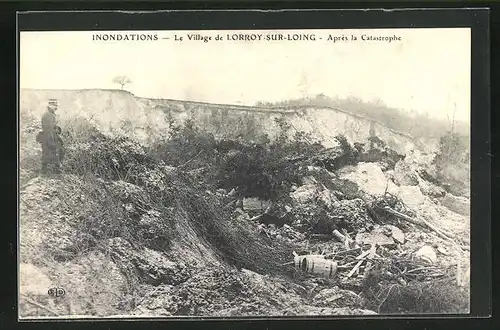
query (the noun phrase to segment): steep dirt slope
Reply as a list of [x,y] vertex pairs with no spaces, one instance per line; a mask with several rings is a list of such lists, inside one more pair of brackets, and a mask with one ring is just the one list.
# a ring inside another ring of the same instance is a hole
[[[61,122],[70,121],[80,118],[84,118],[99,128],[103,133],[119,133],[128,132],[132,122],[137,128],[135,137],[143,142],[147,140],[147,136],[163,130],[167,127],[162,113],[150,109],[145,102],[138,100],[133,94],[123,91],[110,90],[20,90],[20,103],[21,121],[23,117],[40,118],[46,109],[47,99],[56,98],[59,103],[58,116]],[[154,129],[154,132],[149,132],[148,129]]]
[[60,105],[59,117],[64,120],[78,116],[94,121],[102,132],[114,130],[119,132],[120,128],[133,123],[136,128],[137,138],[143,141],[148,140],[146,136],[169,129],[165,118],[169,117],[178,122],[191,118],[197,124],[212,132],[219,137],[256,136],[264,132],[272,137],[279,131],[275,119],[282,117],[296,130],[311,133],[314,138],[326,146],[335,145],[334,138],[337,134],[344,134],[350,142],[365,142],[368,137],[377,136],[384,141],[393,149],[403,154],[416,148],[423,149],[427,147],[417,142],[409,136],[389,129],[379,122],[357,115],[349,113],[347,109],[301,107],[272,109],[244,106],[214,104],[186,101],[139,98],[128,92],[115,90],[21,90],[20,97],[21,112],[39,118],[45,109],[46,101],[50,98],[58,98]]
[[346,110],[333,108],[304,107],[276,108],[272,109],[253,107],[226,105],[170,100],[147,100],[150,105],[172,115],[177,118],[192,118],[218,135],[229,136],[236,136],[240,134],[256,134],[264,132],[274,137],[278,130],[278,126],[275,121],[276,118],[284,117],[294,130],[309,133],[316,139],[326,146],[331,146],[335,144],[334,137],[339,134],[344,134],[349,142],[365,142],[369,136],[377,136],[386,142],[393,149],[401,153],[405,153],[418,147],[423,149],[424,147],[409,136],[385,127],[382,123],[357,115],[350,113]]

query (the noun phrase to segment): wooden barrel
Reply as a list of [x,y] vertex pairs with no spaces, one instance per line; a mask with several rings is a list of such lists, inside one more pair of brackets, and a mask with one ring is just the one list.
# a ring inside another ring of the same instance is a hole
[[304,272],[316,274],[328,278],[334,277],[337,271],[337,263],[332,260],[326,259],[321,255],[305,255],[301,256],[295,255],[294,260],[295,267],[296,269]]

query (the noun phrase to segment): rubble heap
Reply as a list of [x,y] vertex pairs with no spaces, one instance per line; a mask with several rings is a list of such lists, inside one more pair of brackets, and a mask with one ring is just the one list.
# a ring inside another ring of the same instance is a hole
[[[62,175],[56,178],[29,178],[21,191],[21,247],[22,277],[35,273],[42,283],[63,285],[71,293],[59,301],[42,296],[42,290],[22,281],[23,298],[20,308],[29,315],[110,315],[127,314],[173,316],[314,315],[366,314],[415,311],[454,312],[467,310],[468,283],[469,209],[468,198],[452,196],[430,179],[414,157],[397,154],[376,138],[353,146],[339,137],[339,147],[324,150],[315,156],[304,154],[284,155],[285,160],[274,158],[265,175],[280,174],[259,183],[270,182],[280,192],[267,199],[244,192],[237,185],[217,189],[214,183],[198,174],[216,170],[214,163],[207,163],[206,168],[189,170],[181,166],[174,167],[162,160],[151,156],[145,147],[126,138],[110,138],[100,133],[69,146]],[[436,306],[432,299],[419,300],[411,295],[418,291],[422,295],[437,295],[445,300]],[[279,166],[292,170],[294,182],[284,182]],[[217,151],[238,155],[230,147]],[[269,150],[263,147],[258,151],[263,158]],[[419,301],[421,307],[412,306],[408,301]],[[447,292],[437,292],[435,287],[448,288]],[[106,288],[107,293],[97,294],[99,288]],[[218,154],[214,159],[223,160],[225,156]]]

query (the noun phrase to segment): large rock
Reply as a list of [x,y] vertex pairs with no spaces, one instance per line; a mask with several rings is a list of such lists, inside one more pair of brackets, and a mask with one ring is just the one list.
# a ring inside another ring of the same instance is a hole
[[470,200],[464,197],[458,197],[448,193],[441,200],[441,204],[446,207],[450,210],[454,212],[465,216],[469,216],[470,214]]
[[397,196],[401,198],[405,205],[413,209],[417,208],[420,205],[425,202],[425,198],[421,192],[419,187],[417,186],[400,186],[398,190],[397,191]]
[[319,202],[328,208],[332,207],[332,202],[336,200],[336,199],[329,190],[322,186],[317,184],[308,184],[299,187],[294,191],[289,194],[295,206],[303,206],[307,204]]
[[393,193],[397,191],[397,186],[389,179],[388,179],[379,166],[373,163],[360,163],[355,166],[349,166],[342,169],[337,172],[340,179],[349,181],[357,185],[361,191],[367,194],[377,196],[383,195],[386,191]]

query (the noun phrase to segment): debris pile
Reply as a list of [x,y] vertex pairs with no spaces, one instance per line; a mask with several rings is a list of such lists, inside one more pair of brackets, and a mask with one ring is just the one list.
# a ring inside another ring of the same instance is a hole
[[[435,182],[431,182],[416,161],[394,152],[381,140],[373,137],[364,144],[350,145],[345,138],[338,137],[338,147],[320,150],[313,157],[295,144],[282,149],[266,145],[251,148],[258,150],[260,171],[252,168],[251,157],[240,159],[245,154],[237,149],[249,147],[241,143],[205,150],[204,157],[216,151],[218,160],[237,159],[254,176],[256,187],[265,186],[269,194],[255,194],[241,186],[248,183],[241,173],[225,173],[233,167],[216,168],[220,164],[198,160],[189,164],[200,168],[173,167],[161,157],[154,157],[143,146],[124,137],[111,138],[97,132],[68,146],[63,175],[57,178],[33,178],[25,185],[21,193],[21,261],[37,273],[49,273],[43,283],[64,283],[85,302],[95,300],[93,307],[65,305],[56,310],[58,314],[127,314],[172,316],[313,315],[370,314],[382,312],[414,312],[419,308],[406,302],[414,291],[424,287],[431,292],[443,282],[453,293],[466,295],[469,228],[468,215],[468,199],[451,195]],[[86,296],[85,291],[98,284],[109,285],[114,294],[103,294],[103,298]],[[437,307],[446,311],[453,310],[448,304],[460,305],[463,297],[448,295],[447,300]],[[92,282],[90,272],[78,267],[78,263],[90,264],[93,272],[103,272],[99,283]],[[69,274],[60,277],[49,269],[62,270],[61,266],[71,269],[76,277],[71,281]],[[221,176],[228,178],[222,188],[210,179]],[[109,284],[111,274],[117,278],[116,283]],[[34,292],[40,288],[26,288],[25,292]],[[432,312],[432,300],[425,307]],[[26,313],[36,313],[24,305]]]

